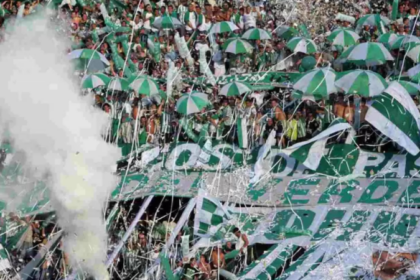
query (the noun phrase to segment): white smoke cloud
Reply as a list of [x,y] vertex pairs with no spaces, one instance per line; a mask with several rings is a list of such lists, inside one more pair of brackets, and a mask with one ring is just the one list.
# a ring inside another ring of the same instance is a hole
[[97,279],[108,279],[108,274],[103,264],[106,257],[107,239],[104,223],[103,210],[109,193],[116,184],[116,177],[112,175],[111,168],[119,157],[118,149],[102,141],[100,134],[107,121],[106,115],[90,105],[90,100],[79,95],[78,85],[70,74],[71,67],[66,57],[67,42],[63,42],[63,38],[57,38],[46,15],[30,19],[26,19],[16,28],[5,43],[0,44],[0,78],[1,82],[0,101],[0,128],[7,128],[14,142],[14,147],[26,152],[27,162],[35,177],[47,176],[53,207],[57,211],[59,223],[66,233],[64,243],[74,269],[81,269],[89,273]]

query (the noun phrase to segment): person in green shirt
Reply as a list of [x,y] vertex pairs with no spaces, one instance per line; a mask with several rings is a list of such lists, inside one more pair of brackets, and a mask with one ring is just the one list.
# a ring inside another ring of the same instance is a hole
[[166,14],[171,17],[178,18],[178,14],[176,10],[175,12],[173,5],[168,5],[168,8]]

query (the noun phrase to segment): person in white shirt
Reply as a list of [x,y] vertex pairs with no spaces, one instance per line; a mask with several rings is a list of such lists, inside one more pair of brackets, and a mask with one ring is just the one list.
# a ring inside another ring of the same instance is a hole
[[149,3],[149,5],[147,5],[145,9],[146,9],[144,16],[144,22],[143,26],[146,30],[150,31],[151,29],[151,25],[150,20],[153,16],[152,7]]
[[247,5],[245,14],[243,16],[244,26],[245,30],[246,30],[257,27],[256,26],[256,19],[252,13],[251,11],[251,7]]
[[190,4],[188,10],[185,14],[184,19],[186,30],[186,31],[191,32],[192,32],[196,29],[197,23],[197,15],[195,11],[195,6],[194,4]]
[[135,30],[133,31],[137,31],[142,28],[143,24],[142,19],[141,21],[140,15],[136,15],[136,18],[135,16],[134,21],[130,21],[130,26]]

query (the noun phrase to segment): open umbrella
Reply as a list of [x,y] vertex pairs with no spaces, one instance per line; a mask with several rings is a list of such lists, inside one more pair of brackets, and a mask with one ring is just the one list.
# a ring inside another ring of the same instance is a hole
[[252,91],[252,87],[248,84],[241,82],[233,82],[227,84],[222,87],[219,94],[221,95],[228,96],[239,96],[247,92],[248,92]]
[[347,29],[336,29],[326,38],[333,44],[331,45],[336,45],[346,47],[351,46],[356,44],[360,37],[357,33],[351,30]]
[[127,79],[118,77],[113,77],[115,78],[112,78],[108,85],[108,90],[114,91],[113,90],[123,91],[127,91],[129,88],[129,83]]
[[241,39],[236,38],[234,39],[230,39],[226,41],[223,45],[223,50],[224,48],[225,52],[236,54],[238,54],[247,53],[251,51],[253,47],[247,42]]
[[406,51],[406,55],[410,58],[416,63],[419,63],[420,61],[420,43],[411,43],[405,46]]
[[175,29],[178,27],[182,26],[183,24],[176,18],[168,16],[161,16],[163,17],[159,17],[154,20],[153,25],[155,27],[158,29]]
[[335,83],[336,87],[341,90],[350,95],[359,95],[365,97],[372,97],[381,94],[387,86],[386,80],[378,74],[372,71],[368,70],[351,70],[339,74]]
[[218,33],[233,32],[233,31],[238,29],[238,28],[234,23],[227,21],[223,21],[214,24],[209,31],[209,34]]
[[367,42],[352,46],[341,54],[337,61],[342,63],[346,62],[350,62],[356,65],[363,66],[372,66],[385,64],[388,61],[393,61],[394,59],[388,50],[381,43]]
[[377,41],[380,43],[384,44],[385,46],[390,47],[393,42],[400,37],[403,37],[400,35],[398,35],[394,33],[386,33],[381,35],[380,35]]
[[412,82],[399,80],[401,81],[394,81],[389,84],[388,88],[386,88],[385,92],[390,93],[391,90],[396,90],[400,91],[403,90],[407,93],[412,96],[418,95],[418,94],[420,91],[420,85],[417,84]]
[[139,76],[141,77],[135,79],[130,85],[130,86],[136,93],[151,96],[149,95],[159,94],[159,88],[155,81],[152,79],[146,76]]
[[369,14],[360,18],[357,22],[357,26],[369,26],[374,27],[372,26],[381,27],[381,25],[382,25],[386,26],[390,24],[391,21],[386,17],[382,16],[379,14]]
[[83,67],[83,70],[90,72],[100,71],[105,69],[105,68],[109,67],[110,63],[109,62],[105,57],[105,56],[98,52],[94,50],[88,49],[77,49],[68,54],[68,58],[71,60],[76,60],[76,59],[80,62],[79,67]]
[[82,88],[86,89],[89,88],[93,89],[102,86],[106,86],[109,84],[110,80],[110,79],[107,75],[100,73],[95,73],[97,74],[86,75],[82,80]]
[[271,35],[266,31],[262,29],[257,28],[253,28],[248,30],[242,35],[243,40],[244,39],[253,40],[267,40],[271,39]]
[[301,52],[302,53],[309,54],[317,52],[317,47],[315,43],[311,39],[300,37],[295,37],[288,41],[288,42],[286,46],[295,53]]
[[181,113],[182,114],[187,115],[199,112],[209,104],[208,98],[206,94],[199,92],[192,92],[182,96],[177,102],[176,106],[177,112]]
[[392,41],[390,45],[390,49],[399,49],[405,47],[406,47],[407,44],[414,43],[420,43],[420,38],[410,35],[406,35],[404,36],[400,36],[393,41]]
[[284,38],[282,39],[288,40],[292,38],[293,37],[298,35],[298,31],[292,27],[288,26],[281,26],[277,28],[276,33],[279,38]]
[[337,90],[334,84],[336,76],[335,71],[329,68],[322,68],[320,69],[315,69],[304,73],[298,78],[294,82],[293,88],[304,95],[313,95],[317,99],[326,98],[330,94],[337,92]]
[[410,80],[415,82],[420,83],[420,64],[414,67],[410,68],[407,72],[408,76],[409,76]]

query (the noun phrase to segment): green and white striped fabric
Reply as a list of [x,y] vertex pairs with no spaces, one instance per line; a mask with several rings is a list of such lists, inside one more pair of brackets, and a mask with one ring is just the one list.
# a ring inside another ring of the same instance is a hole
[[266,31],[262,29],[257,28],[253,28],[246,31],[242,36],[243,39],[252,40],[267,40],[271,39],[271,35]]
[[406,55],[416,63],[419,63],[420,61],[420,43],[409,43],[411,44],[407,44],[405,48],[406,50]]
[[418,83],[420,83],[420,64],[414,67],[410,68],[407,72],[408,75],[411,81]]
[[385,91],[386,92],[389,90],[394,90],[393,88],[397,87],[397,85],[400,85],[402,87],[399,87],[395,90],[402,90],[404,89],[409,95],[414,96],[418,95],[420,91],[420,85],[412,82],[399,80],[401,81],[395,81],[391,83]]
[[385,64],[388,61],[393,61],[394,59],[393,57],[383,44],[379,43],[368,42],[366,43],[362,43],[358,45],[352,46],[341,54],[337,61],[342,63],[347,62],[353,63],[353,64],[361,66],[372,66]]
[[357,22],[357,26],[375,26],[379,28],[383,26],[386,26],[390,24],[390,20],[386,17],[382,16],[379,14],[369,14],[360,18]]
[[335,86],[339,89],[350,95],[358,95],[366,97],[372,97],[381,94],[387,86],[386,80],[378,74],[372,71],[368,70],[351,70],[339,74],[335,83]]
[[400,36],[395,40],[391,42],[390,48],[393,49],[398,49],[407,47],[408,43],[409,44],[415,43],[414,44],[420,43],[420,38],[417,37],[412,35],[407,35],[403,36]]
[[153,23],[153,26],[159,29],[174,29],[183,25],[177,18],[168,16],[163,16],[155,19]]
[[219,94],[225,96],[239,96],[247,92],[249,92],[253,90],[249,84],[241,82],[232,82],[227,84],[222,87]]
[[233,22],[227,21],[221,21],[223,22],[218,22],[213,25],[209,31],[209,34],[220,33],[232,32],[238,29],[238,28]]
[[360,37],[357,33],[352,30],[346,29],[336,29],[326,38],[333,44],[331,45],[336,45],[346,47],[350,46],[355,45],[360,38]]
[[82,83],[82,88],[89,88],[93,89],[102,86],[106,86],[109,84],[110,80],[110,78],[106,75],[101,73],[97,73],[95,74],[87,75],[83,78]]
[[251,52],[253,48],[252,45],[245,41],[244,40],[235,38],[236,39],[230,39],[226,41],[223,45],[223,48],[225,52],[236,54],[242,54],[246,53]]
[[69,60],[79,60],[79,63],[80,62],[78,66],[83,68],[84,71],[85,69],[90,72],[100,71],[105,69],[105,68],[109,67],[110,64],[106,57],[97,51],[89,49],[77,49],[68,54],[67,56]]
[[108,86],[108,90],[111,91],[117,90],[120,91],[125,91],[129,90],[129,84],[128,80],[123,78],[115,77],[109,82]]
[[306,72],[294,82],[293,88],[303,93],[303,95],[313,95],[316,99],[327,98],[329,94],[336,93],[337,91],[335,84],[336,75],[334,70],[330,68],[323,68],[319,69],[316,69]]
[[297,35],[298,35],[298,31],[292,27],[288,26],[281,26],[279,27],[278,27],[276,32],[278,37],[283,39],[288,40]]
[[407,150],[410,154],[415,155],[419,154],[420,138],[420,114],[414,102],[402,85],[393,82],[384,93],[374,98],[374,100],[366,115],[366,120],[382,133]]
[[184,95],[178,100],[176,106],[177,112],[186,115],[188,115],[199,112],[209,104],[208,98],[206,94],[199,92],[193,92]]
[[159,94],[159,88],[155,81],[152,79],[146,76],[141,76],[137,78],[129,85],[136,93],[145,95],[149,96],[152,95]]
[[380,35],[378,39],[378,42],[383,44],[388,47],[390,47],[393,42],[400,37],[402,36],[394,33],[386,33],[381,35]]
[[195,215],[194,228],[194,234],[198,236],[205,237],[212,237],[218,230],[218,229],[230,219],[230,214],[227,208],[224,207],[219,200],[207,196],[204,192],[200,191],[197,198],[196,211]]
[[299,162],[308,168],[312,170],[317,170],[320,164],[321,160],[324,155],[324,150],[328,140],[331,136],[348,129],[353,127],[343,119],[337,117],[333,122],[328,128],[309,140],[302,142],[296,144],[286,149],[282,150],[282,154],[283,154],[296,159]]
[[314,41],[310,39],[301,37],[295,37],[288,41],[288,42],[286,46],[292,51],[295,53],[299,53],[299,52],[307,54],[317,53],[317,47]]
[[244,149],[248,148],[248,138],[247,123],[247,119],[245,118],[238,117],[237,120],[237,130],[239,147],[242,149]]
[[0,271],[4,271],[8,269],[12,268],[10,263],[6,249],[0,243]]

